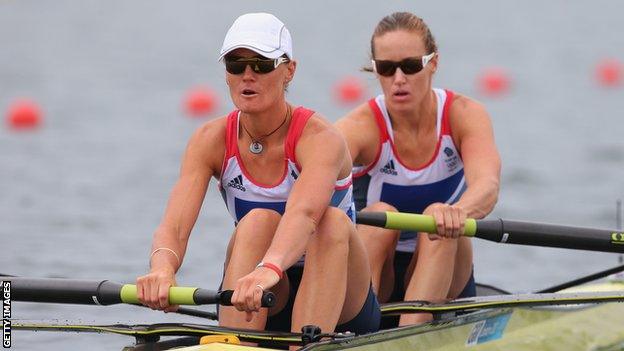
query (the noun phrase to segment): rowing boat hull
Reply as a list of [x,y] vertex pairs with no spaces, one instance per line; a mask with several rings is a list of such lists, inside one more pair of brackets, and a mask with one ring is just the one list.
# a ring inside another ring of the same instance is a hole
[[[424,305],[416,303],[403,303],[384,305],[384,311],[391,313],[420,310],[435,311],[440,319],[428,324],[383,330],[372,334],[324,341],[307,345],[304,350],[318,351],[327,350],[472,350],[624,350],[624,304],[615,301],[623,301],[624,283],[607,283],[598,285],[584,286],[566,290],[564,294],[551,294],[507,295],[459,300],[443,305]],[[14,329],[111,333],[132,336],[143,341],[135,346],[137,350],[150,349],[159,338],[165,336],[188,336],[199,337],[204,335],[236,336],[243,340],[256,340],[266,342],[294,343],[301,339],[291,333],[269,333],[261,331],[234,330],[211,325],[168,323],[141,325],[45,325],[16,323]],[[207,351],[216,350],[249,351],[272,350],[267,348],[217,343],[175,349],[185,351]],[[176,343],[181,339],[169,339],[170,346],[192,345],[192,343]],[[475,312],[455,316],[453,312],[467,308]],[[587,304],[588,296],[593,296],[598,303]],[[544,305],[559,304],[547,307],[521,307],[528,305]],[[560,305],[573,301],[575,305]],[[126,350],[135,349],[129,346]]]
[[[304,349],[317,351],[350,349],[366,351],[379,350],[457,350],[461,349],[482,350],[624,350],[624,303],[609,303],[599,305],[569,306],[526,308],[493,309],[440,320],[434,323],[418,326],[391,329],[350,339],[329,341],[310,345]],[[238,345],[208,344],[180,349],[186,351],[209,351],[216,350],[256,351],[268,349]],[[614,290],[624,290],[624,284],[608,284],[603,286],[593,286],[593,291],[609,289]]]

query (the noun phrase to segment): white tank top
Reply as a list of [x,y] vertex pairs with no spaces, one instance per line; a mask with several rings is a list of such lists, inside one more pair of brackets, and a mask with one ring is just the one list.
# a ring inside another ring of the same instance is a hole
[[[226,131],[226,149],[219,183],[219,187],[228,210],[233,219],[237,222],[252,209],[257,208],[272,209],[283,215],[289,194],[301,171],[295,156],[296,145],[307,122],[315,112],[301,107],[294,109],[284,146],[285,150],[284,172],[280,181],[275,185],[268,185],[257,182],[247,171],[242,161],[238,147],[239,125],[240,111],[234,111],[228,115]],[[330,205],[342,209],[354,221],[355,211],[352,194],[352,179],[350,175],[337,181]]]
[[[401,212],[420,213],[429,205],[436,202],[453,203],[457,201],[466,189],[462,159],[452,139],[449,117],[449,110],[454,94],[450,91],[439,89],[433,89],[437,100],[437,114],[436,129],[438,138],[435,151],[431,159],[425,164],[417,168],[411,168],[405,165],[400,159],[394,145],[392,124],[385,103],[384,95],[380,95],[368,102],[374,114],[380,134],[380,145],[375,160],[370,165],[354,167],[353,171],[354,181],[354,194],[357,210],[381,201],[393,205]],[[416,243],[416,233],[403,232],[397,246],[398,251],[414,252]]]

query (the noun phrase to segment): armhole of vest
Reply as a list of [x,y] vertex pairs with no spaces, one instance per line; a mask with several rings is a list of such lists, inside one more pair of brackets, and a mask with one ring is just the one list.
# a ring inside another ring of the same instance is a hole
[[379,136],[377,151],[374,160],[361,171],[353,174],[354,178],[360,177],[368,173],[374,166],[379,160],[384,142],[388,140],[389,136],[387,128],[383,114],[379,107],[374,98],[368,101],[369,106],[372,110],[375,121],[378,128]]
[[454,98],[454,92],[445,89],[446,95],[445,103],[443,108],[442,117],[442,122],[441,135],[451,135],[450,112],[450,108]]
[[292,118],[287,135],[285,145],[285,155],[287,159],[292,161],[296,166],[299,171],[301,171],[301,168],[296,159],[296,153],[295,151],[297,143],[308,121],[315,112],[300,106],[300,107],[295,108],[292,114]]
[[221,180],[226,170],[227,163],[230,158],[236,154],[237,145],[238,117],[238,110],[235,110],[228,115],[226,124],[225,137],[226,144],[225,151],[222,163],[222,167],[220,176],[219,180]]

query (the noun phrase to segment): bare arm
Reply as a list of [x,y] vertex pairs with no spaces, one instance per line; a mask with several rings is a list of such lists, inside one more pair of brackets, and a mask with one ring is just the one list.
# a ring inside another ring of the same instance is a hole
[[458,96],[457,100],[451,108],[451,122],[453,126],[453,135],[459,143],[458,147],[462,157],[467,189],[456,204],[465,210],[469,218],[482,218],[491,212],[497,201],[499,191],[501,162],[494,140],[494,133],[489,115],[481,104],[462,96]]
[[[336,180],[348,176],[351,170],[351,161],[348,156],[345,142],[339,132],[326,121],[313,117],[305,127],[304,132],[297,145],[296,156],[302,170],[289,195],[284,214],[279,223],[272,241],[262,261],[275,265],[283,272],[295,263],[303,254],[311,235],[316,231],[317,226],[328,207],[334,191]],[[232,301],[239,310],[256,311],[260,309],[260,295],[257,288],[269,289],[279,282],[279,278],[275,271],[262,266],[237,281],[235,291],[232,297]]]
[[[501,161],[494,140],[494,134],[489,115],[482,105],[466,97],[458,95],[450,109],[453,140],[458,147],[464,166],[464,172],[467,188],[458,201],[453,204],[434,203],[427,207],[423,213],[431,215],[435,218],[438,232],[441,236],[456,238],[463,233],[465,218],[482,218],[491,212],[497,201],[499,189]],[[430,235],[430,238],[435,239],[437,235]]]
[[223,120],[215,120],[199,128],[191,138],[187,146],[183,159],[179,177],[170,195],[163,219],[154,234],[152,245],[152,254],[150,258],[150,273],[137,279],[139,300],[150,307],[157,309],[173,310],[168,303],[168,287],[175,285],[175,274],[182,263],[191,231],[197,219],[210,179],[220,168],[220,160],[223,156],[223,137]]
[[302,256],[310,236],[314,233],[318,224],[329,205],[338,178],[346,177],[350,171],[351,163],[347,156],[347,148],[344,140],[336,129],[324,121],[317,119],[310,122],[297,146],[297,159],[302,169],[301,173],[294,185],[288,199],[285,212],[270,246],[263,260],[274,264],[283,269],[290,267]]

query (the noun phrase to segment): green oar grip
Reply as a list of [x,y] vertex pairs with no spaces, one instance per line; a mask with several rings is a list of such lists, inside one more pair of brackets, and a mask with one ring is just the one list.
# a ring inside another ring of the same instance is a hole
[[[192,287],[176,287],[169,288],[169,303],[172,305],[192,305],[213,304],[217,303],[226,306],[231,306],[231,298],[233,294],[233,290],[226,290],[218,292]],[[137,287],[133,284],[124,284],[120,291],[120,297],[122,302],[132,304],[140,304],[137,295]],[[264,291],[261,302],[262,307],[272,307],[275,303],[275,294],[269,291]]]
[[[194,297],[195,291],[199,288],[191,287],[170,287],[169,294],[169,303],[173,305],[196,305]],[[137,296],[137,289],[136,285],[130,284],[125,284],[121,289],[120,295],[122,302],[127,303],[134,304],[138,304],[140,303]]]
[[[406,231],[425,232],[434,234],[437,233],[436,223],[433,217],[428,215],[393,212],[385,212],[386,217],[385,228],[402,230]],[[475,235],[477,225],[476,224],[476,220],[472,219],[466,219],[464,226],[464,236],[468,236],[471,237]],[[362,215],[366,215],[365,211]]]

